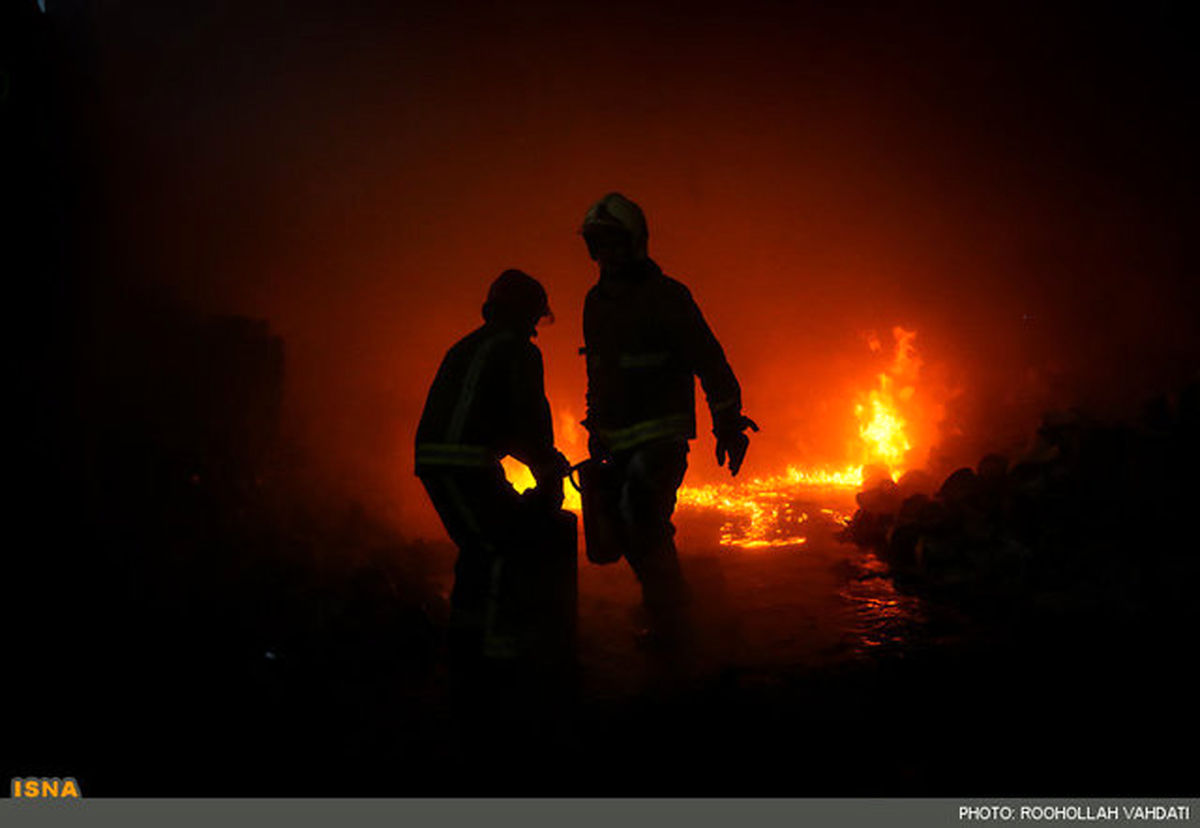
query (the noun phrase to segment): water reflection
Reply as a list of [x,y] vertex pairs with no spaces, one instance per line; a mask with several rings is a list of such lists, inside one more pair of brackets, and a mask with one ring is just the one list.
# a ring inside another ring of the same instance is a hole
[[852,613],[852,631],[855,643],[854,651],[857,656],[870,656],[897,653],[902,655],[905,650],[917,644],[921,632],[927,621],[926,611],[919,597],[898,591],[888,572],[887,566],[873,553],[854,552],[848,563],[848,579],[838,596],[847,603]]
[[[809,489],[801,495],[760,490],[751,499],[726,496],[707,499],[682,498],[677,515],[689,538],[701,548],[718,547],[722,553],[714,561],[729,592],[738,594],[729,609],[745,636],[741,656],[759,653],[771,660],[811,660],[816,652],[840,658],[875,658],[903,653],[918,643],[927,624],[926,610],[920,597],[898,591],[883,560],[837,539],[854,509],[853,495],[842,491]],[[773,552],[766,557],[752,553]]]
[[705,489],[706,497],[699,497],[696,490],[680,490],[679,515],[690,522],[707,516],[716,518],[719,525],[717,541],[722,548],[737,550],[796,547],[807,544],[812,533],[824,536],[843,528],[850,519],[845,493],[828,499],[836,500],[836,507],[825,500],[802,498],[791,492],[755,491],[753,497],[734,497],[727,491],[720,497]]

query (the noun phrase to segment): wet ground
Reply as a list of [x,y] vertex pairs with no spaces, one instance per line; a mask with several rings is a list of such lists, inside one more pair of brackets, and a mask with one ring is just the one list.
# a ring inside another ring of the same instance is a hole
[[678,517],[681,560],[693,592],[695,640],[689,655],[672,662],[637,645],[637,586],[627,566],[583,566],[580,573],[582,718],[576,745],[592,743],[590,768],[612,762],[626,770],[613,779],[614,791],[650,794],[814,795],[1180,794],[1195,788],[1190,771],[1174,751],[1175,740],[1199,735],[1187,665],[1190,633],[1173,630],[1061,613],[993,622],[966,616],[960,609],[929,603],[912,590],[899,590],[875,555],[834,539],[841,525],[832,518],[810,522],[804,544],[744,549],[716,546],[712,519],[683,511]]
[[[834,517],[811,521],[802,543],[754,548],[720,547],[711,516],[682,510],[677,520],[681,562],[692,593],[694,634],[689,676],[693,681],[732,672],[761,672],[802,666],[816,670],[903,654],[923,640],[925,620],[921,599],[898,592],[875,555],[835,541],[834,535],[841,527]],[[580,568],[580,651],[585,694],[602,697],[639,694],[654,676],[646,673],[647,655],[638,634],[645,624],[638,609],[640,593],[635,577],[624,562],[603,567],[585,563]]]
[[[44,685],[55,689],[19,741],[23,774],[75,776],[90,795],[416,796],[420,795],[889,796],[1146,796],[1194,794],[1194,763],[1179,759],[1178,747],[1196,743],[1194,648],[1187,630],[1067,615],[980,622],[898,589],[875,556],[834,539],[840,525],[832,518],[810,522],[804,543],[745,549],[718,546],[719,520],[680,512],[681,561],[693,593],[694,635],[684,653],[663,653],[641,642],[638,586],[626,563],[595,567],[579,557],[579,672],[574,692],[539,693],[530,719],[512,721],[507,703],[486,694],[468,718],[452,704],[445,664],[423,641],[444,622],[436,594],[416,615],[393,615],[393,626],[348,626],[356,606],[321,605],[322,621],[310,632],[283,624],[284,638],[254,640],[235,616],[224,630],[179,628],[131,619],[139,637],[83,636]],[[435,592],[448,590],[453,549],[438,544],[423,548]],[[304,591],[298,600],[306,612],[318,597]]]

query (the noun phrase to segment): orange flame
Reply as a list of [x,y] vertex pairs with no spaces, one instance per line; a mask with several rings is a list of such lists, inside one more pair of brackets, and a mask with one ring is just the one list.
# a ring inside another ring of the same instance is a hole
[[859,433],[865,447],[868,460],[887,466],[890,471],[896,471],[912,446],[905,433],[906,422],[899,414],[891,388],[891,379],[885,374],[879,374],[879,388],[869,392],[867,401],[858,403],[855,407],[855,412],[860,422]]
[[[725,519],[720,534],[720,545],[748,549],[772,546],[792,546],[805,543],[806,537],[793,531],[809,519],[805,513],[797,519],[790,511],[800,495],[836,491],[848,493],[862,487],[866,465],[884,466],[895,481],[905,469],[905,462],[913,447],[908,431],[908,422],[901,412],[912,403],[921,364],[913,344],[917,333],[896,326],[892,332],[896,344],[890,369],[877,375],[877,387],[861,394],[852,408],[858,421],[859,444],[854,450],[854,461],[842,468],[807,468],[788,466],[785,473],[738,484],[730,483],[680,488],[678,502],[684,508],[719,510]],[[821,509],[826,519],[844,523],[847,516],[830,509]],[[881,353],[883,349],[877,336],[869,334],[868,346],[873,353]]]
[[[908,404],[915,394],[915,382],[921,366],[913,342],[917,333],[896,326],[892,331],[896,342],[895,355],[889,372],[880,373],[877,377],[878,387],[863,395],[855,407],[855,414],[859,421],[859,433],[864,451],[863,463],[884,465],[895,479],[902,473],[904,460],[913,447],[907,432],[908,423],[901,414],[901,404]],[[872,336],[872,350],[879,350],[878,340]],[[900,390],[894,390],[899,383]]]
[[[569,457],[579,457],[587,447],[585,433],[570,409],[564,407],[554,419],[555,445]],[[500,461],[507,480],[519,492],[524,492],[535,487],[536,482],[530,469],[514,457],[506,456]],[[581,510],[580,494],[574,488],[569,481],[564,481],[564,508],[579,514]]]
[[[921,365],[914,343],[916,332],[897,327],[892,330],[895,346],[890,367],[876,376],[876,387],[860,394],[850,406],[858,422],[858,444],[851,449],[852,461],[839,468],[811,468],[789,465],[783,473],[744,481],[680,488],[676,500],[681,509],[717,510],[723,518],[718,540],[722,546],[751,550],[800,546],[806,543],[813,519],[796,505],[798,500],[837,493],[844,497],[862,487],[867,465],[884,466],[893,479],[898,479],[913,448],[905,411],[911,410]],[[586,434],[569,408],[562,408],[554,419],[556,445],[573,459],[586,455]],[[501,461],[509,482],[520,492],[536,485],[530,469],[508,456]],[[843,525],[850,516],[835,509],[822,508],[814,520]],[[564,487],[564,508],[581,513],[580,495],[568,482]],[[868,335],[868,348],[875,354],[884,350],[876,334]]]

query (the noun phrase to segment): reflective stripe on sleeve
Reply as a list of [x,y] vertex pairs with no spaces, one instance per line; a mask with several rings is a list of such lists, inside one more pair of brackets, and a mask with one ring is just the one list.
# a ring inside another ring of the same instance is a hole
[[424,443],[416,445],[416,466],[490,467],[497,462],[496,454],[486,446],[437,443]]
[[461,438],[469,414],[473,405],[476,393],[489,353],[498,343],[513,338],[509,332],[503,332],[482,343],[472,359],[462,386],[446,435],[451,442]]

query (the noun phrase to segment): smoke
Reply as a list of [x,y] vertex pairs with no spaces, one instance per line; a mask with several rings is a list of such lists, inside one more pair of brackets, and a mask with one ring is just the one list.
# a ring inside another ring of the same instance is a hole
[[[651,256],[691,287],[741,380],[748,413],[761,424],[744,474],[775,471],[792,462],[837,462],[854,433],[854,395],[871,386],[879,364],[866,339],[899,326],[915,331],[925,378],[947,402],[940,463],[971,462],[985,446],[1014,441],[1049,405],[1124,405],[1195,370],[1198,348],[1186,233],[1194,214],[1194,90],[1184,88],[1190,58],[1171,8],[1070,17],[1042,10],[809,10],[766,3],[727,9],[610,3],[602,9],[556,4],[330,4],[122,3],[95,6],[109,215],[102,221],[110,255],[127,278],[165,289],[189,307],[264,317],[287,344],[287,429],[312,459],[314,477],[415,533],[436,532],[433,515],[411,474],[411,441],[426,389],[446,348],[477,324],[486,284],[506,267],[522,268],[545,283],[558,321],[540,333],[553,409],[582,415],[581,307],[595,274],[576,231],[585,208],[599,195],[617,188],[641,203],[649,219]],[[717,479],[711,437],[702,434],[692,450],[692,479]]]

